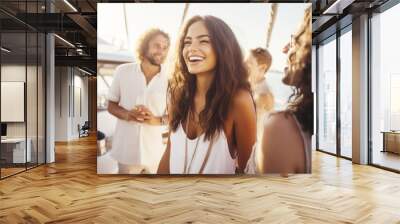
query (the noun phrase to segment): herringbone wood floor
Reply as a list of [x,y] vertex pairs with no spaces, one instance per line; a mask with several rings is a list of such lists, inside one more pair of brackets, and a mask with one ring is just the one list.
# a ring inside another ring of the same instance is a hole
[[96,143],[94,137],[67,144],[58,144],[56,152],[57,163],[40,167],[7,179],[0,181],[0,223],[178,223],[374,223],[400,223],[400,175],[367,166],[352,165],[350,161],[336,158],[332,156],[317,152],[313,154],[313,175],[294,175],[287,178],[276,176],[254,177],[243,176],[239,177],[160,177],[100,176],[96,175]]

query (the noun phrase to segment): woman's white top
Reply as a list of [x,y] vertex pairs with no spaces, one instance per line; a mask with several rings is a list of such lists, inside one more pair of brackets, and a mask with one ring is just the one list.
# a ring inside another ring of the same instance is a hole
[[[117,104],[127,110],[132,110],[135,106],[140,104],[144,105],[156,116],[162,116],[165,112],[166,105],[167,77],[162,66],[160,73],[154,76],[148,84],[139,64],[133,63],[129,63],[118,66],[115,72],[113,81],[108,94],[108,100],[119,103]],[[127,121],[118,119],[116,125],[112,143],[111,156],[120,163],[130,165],[144,165],[149,169],[150,173],[156,173],[159,162],[164,152],[165,148],[162,139],[162,133],[165,129],[165,126],[154,126],[145,124],[141,124],[134,121]]]
[[[236,159],[232,158],[230,153],[227,139],[225,135],[224,131],[220,131],[214,138],[213,143],[210,149],[210,154],[202,174],[235,174],[236,164]],[[181,124],[180,124],[175,132],[171,132],[170,137],[170,174],[184,174],[185,152],[185,141],[187,136]],[[204,139],[205,134],[203,134],[194,139],[187,139],[187,164],[188,168],[193,156],[191,167],[188,173],[191,174],[199,174],[201,167],[206,156],[210,141]],[[196,144],[198,140],[199,140],[196,152],[194,155]]]

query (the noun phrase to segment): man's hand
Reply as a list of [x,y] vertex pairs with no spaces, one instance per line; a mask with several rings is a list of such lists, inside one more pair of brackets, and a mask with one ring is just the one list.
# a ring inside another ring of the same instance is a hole
[[139,106],[134,106],[136,107],[126,113],[126,117],[125,117],[127,121],[135,121],[141,123],[142,123],[146,120],[150,119],[150,115],[149,117],[145,109],[145,107],[142,105],[137,105]]
[[140,105],[139,108],[139,110],[145,114],[146,118],[143,122],[144,123],[151,125],[161,125],[161,118],[156,116],[146,107],[142,105]]
[[147,120],[151,118],[151,116],[148,116],[147,111],[149,111],[146,107],[142,105],[138,105],[136,106],[131,110],[127,110],[121,107],[118,103],[118,102],[109,101],[108,104],[108,112],[113,115],[120,119],[127,121],[134,121],[139,123],[143,123],[146,119]]

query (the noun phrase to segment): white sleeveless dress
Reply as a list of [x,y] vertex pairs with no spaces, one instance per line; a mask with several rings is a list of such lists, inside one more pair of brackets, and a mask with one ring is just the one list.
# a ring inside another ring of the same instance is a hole
[[[189,139],[186,134],[181,124],[180,124],[175,132],[171,132],[170,137],[170,174],[184,174],[185,152],[185,142],[187,138],[187,167],[190,167],[187,174],[199,174],[204,161],[205,161],[207,152],[211,141],[204,139],[205,134],[203,134],[194,139]],[[210,153],[207,161],[205,164],[202,174],[235,174],[236,166],[236,159],[232,158],[230,153],[227,139],[223,130],[214,137],[213,143],[210,149]],[[196,146],[198,143],[196,153],[194,153]]]

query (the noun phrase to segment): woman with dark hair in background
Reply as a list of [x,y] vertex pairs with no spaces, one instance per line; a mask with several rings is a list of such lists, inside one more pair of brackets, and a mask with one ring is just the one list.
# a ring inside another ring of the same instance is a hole
[[168,107],[170,134],[167,148],[160,163],[158,173],[183,174],[235,174],[235,172],[243,172],[256,140],[256,116],[254,103],[252,98],[250,85],[248,81],[248,73],[243,61],[241,50],[233,32],[225,22],[218,18],[211,16],[195,16],[188,21],[184,27],[179,41],[175,69],[169,87],[170,103]]
[[312,47],[311,24],[311,9],[307,8],[305,12],[302,24],[296,34],[292,36],[290,44],[286,45],[283,52],[288,54],[287,66],[285,69],[285,76],[282,81],[285,84],[293,87],[294,92],[289,99],[289,104],[286,110],[272,113],[267,120],[265,124],[261,150],[262,158],[257,158],[257,162],[261,161],[260,165],[256,168],[256,160],[253,154],[247,166],[246,172],[249,173],[259,172],[264,173],[279,173],[283,174],[292,173],[311,173],[311,136],[313,132],[313,97],[311,89],[311,51]]

